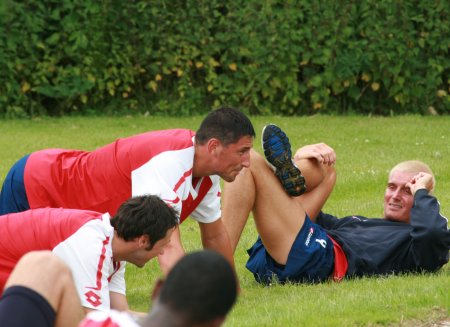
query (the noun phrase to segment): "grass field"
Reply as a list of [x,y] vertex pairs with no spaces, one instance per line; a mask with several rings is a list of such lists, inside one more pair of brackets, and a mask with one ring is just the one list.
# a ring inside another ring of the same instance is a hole
[[[450,326],[450,267],[448,263],[439,273],[428,275],[389,276],[380,278],[368,278],[316,285],[274,285],[270,287],[259,286],[244,266],[247,258],[246,249],[252,245],[257,235],[251,218],[244,231],[235,256],[242,292],[237,304],[228,318],[224,326]],[[383,195],[388,171],[393,165],[402,160],[419,159],[430,164],[436,175],[437,185],[435,192],[441,204],[441,213],[449,215],[450,207],[450,117],[429,117],[409,116],[385,118],[377,117],[270,117],[251,117],[258,135],[255,141],[255,150],[260,151],[260,133],[263,125],[270,122],[278,124],[287,132],[294,148],[308,143],[325,142],[335,149],[338,157],[336,168],[338,177],[335,189],[323,210],[339,216],[359,214],[371,217],[382,216]],[[86,118],[76,118],[0,121],[1,141],[0,179],[1,183],[12,164],[22,156],[32,151],[49,147],[58,147],[90,150],[111,142],[118,138],[154,129],[174,128],[178,127],[196,129],[203,117],[180,118],[152,117]],[[149,299],[153,283],[161,275],[156,262],[150,262],[145,268],[139,269],[129,266],[126,276],[130,306],[136,310],[149,310]],[[188,251],[201,248],[197,224],[189,219],[181,227],[183,242]]]

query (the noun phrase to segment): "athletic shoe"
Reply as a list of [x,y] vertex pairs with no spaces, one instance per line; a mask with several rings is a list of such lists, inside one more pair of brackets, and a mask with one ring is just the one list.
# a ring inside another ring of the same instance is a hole
[[263,127],[262,138],[262,143],[265,156],[269,163],[274,166],[276,175],[279,179],[283,187],[290,196],[298,196],[302,194],[306,191],[305,179],[302,175],[301,172],[292,159],[291,144],[290,146],[289,139],[286,135],[277,125],[270,124]]

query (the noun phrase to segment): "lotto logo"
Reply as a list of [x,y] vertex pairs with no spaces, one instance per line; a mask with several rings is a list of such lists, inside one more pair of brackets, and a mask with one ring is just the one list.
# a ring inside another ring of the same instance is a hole
[[96,307],[102,304],[101,299],[96,293],[91,290],[92,291],[88,291],[90,292],[85,293],[86,299],[87,301],[95,307]]

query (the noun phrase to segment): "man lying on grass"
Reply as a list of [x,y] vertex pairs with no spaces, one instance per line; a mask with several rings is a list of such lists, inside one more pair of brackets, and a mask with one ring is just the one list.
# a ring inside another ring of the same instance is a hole
[[252,150],[250,168],[244,170],[233,183],[226,184],[222,199],[223,203],[223,220],[228,230],[234,251],[251,210],[259,235],[258,240],[248,252],[250,256],[246,266],[260,283],[269,284],[274,278],[280,282],[318,282],[333,278],[340,281],[344,276],[353,277],[408,272],[434,272],[449,261],[450,235],[447,225],[447,219],[440,214],[438,201],[432,194],[435,182],[430,168],[420,161],[408,161],[400,163],[391,170],[385,194],[384,207],[384,218],[374,219],[354,215],[339,219],[321,211],[336,182],[336,174],[333,166],[336,159],[335,150],[323,143],[304,146],[298,150],[292,160],[289,139],[281,129],[274,125],[264,127],[262,142],[266,158],[275,169],[275,173],[262,156]]

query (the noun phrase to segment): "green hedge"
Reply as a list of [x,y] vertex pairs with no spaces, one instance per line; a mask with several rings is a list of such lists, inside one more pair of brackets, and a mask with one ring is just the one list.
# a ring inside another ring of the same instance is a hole
[[0,116],[11,117],[84,113],[106,114],[141,113],[178,115],[201,114],[221,105],[238,106],[253,114],[297,115],[320,113],[392,114],[437,112],[443,114],[450,113],[450,1],[376,0],[347,1],[231,0],[227,1],[171,0],[135,1],[129,0],[27,0],[3,0],[0,5]]

